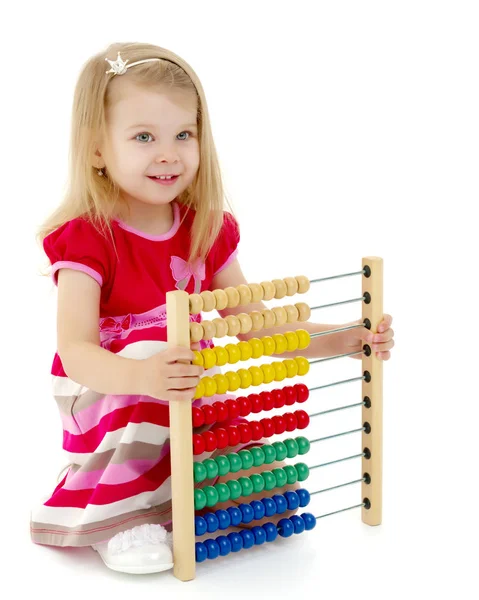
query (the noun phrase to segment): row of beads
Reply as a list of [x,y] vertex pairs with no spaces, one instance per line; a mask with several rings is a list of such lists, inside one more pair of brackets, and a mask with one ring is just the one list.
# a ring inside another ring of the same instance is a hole
[[194,455],[199,455],[205,452],[211,452],[217,449],[236,446],[242,443],[248,443],[252,441],[257,441],[265,437],[270,437],[276,434],[281,434],[286,431],[290,432],[299,429],[305,429],[309,424],[310,419],[308,413],[302,410],[298,410],[293,413],[285,413],[281,415],[276,415],[271,418],[264,418],[259,421],[251,421],[234,425],[230,425],[225,428],[218,428],[200,433],[193,433],[193,451]]
[[299,276],[262,282],[260,285],[255,283],[249,284],[241,284],[235,287],[228,287],[224,289],[217,289],[212,291],[206,290],[198,294],[189,294],[189,313],[194,314],[210,311],[214,309],[219,310],[226,308],[232,308],[262,301],[263,300],[280,299],[286,296],[292,296],[298,293],[304,293],[308,291],[310,287],[310,282],[308,278],[304,276]]
[[310,501],[310,494],[306,489],[300,488],[295,491],[287,491],[283,494],[276,494],[271,497],[266,497],[259,500],[254,500],[249,503],[243,503],[236,506],[229,507],[225,510],[219,509],[213,512],[208,512],[201,516],[195,516],[195,535],[200,536],[206,533],[213,533],[218,530],[224,530],[231,526],[238,526],[241,524],[247,524],[255,520],[260,520],[265,517],[270,517],[277,514],[281,514],[288,510],[295,510],[299,507],[304,507],[308,505]]
[[251,386],[257,386],[275,381],[279,382],[287,378],[293,378],[298,375],[302,376],[308,373],[309,369],[309,361],[304,357],[298,356],[291,359],[286,359],[282,361],[275,361],[272,363],[266,363],[259,366],[252,366],[247,369],[239,369],[236,371],[229,371],[224,374],[219,373],[212,376],[205,376],[201,378],[197,386],[194,399],[198,399],[205,396],[208,397],[217,394],[222,394],[235,391],[239,388],[245,389]]
[[309,332],[301,329],[294,331],[286,332],[283,334],[275,334],[271,336],[265,336],[261,338],[252,338],[246,341],[241,341],[235,344],[231,343],[221,346],[216,346],[213,348],[206,348],[200,351],[193,350],[195,357],[191,364],[202,366],[206,369],[227,364],[234,364],[240,361],[246,361],[264,356],[278,355],[287,352],[291,352],[304,349],[310,345],[310,337]]
[[236,315],[227,315],[224,319],[219,317],[212,320],[204,320],[199,323],[195,321],[189,323],[191,341],[195,342],[228,336],[234,336],[260,330],[281,326],[287,323],[303,322],[308,320],[311,315],[311,308],[306,304],[301,302],[294,305],[279,306],[249,313],[240,313]]
[[200,407],[192,406],[192,422],[194,428],[221,422],[247,416],[252,413],[258,413],[264,411],[269,411],[275,408],[281,408],[286,405],[290,406],[296,403],[303,403],[309,398],[309,388],[304,384],[300,383],[292,386],[286,386],[268,391],[263,391],[258,394],[253,393],[246,396],[240,396],[234,399],[229,399],[224,402],[220,401],[216,401],[212,404],[206,404]]
[[281,488],[287,485],[306,480],[309,475],[309,467],[304,463],[297,463],[294,465],[286,465],[282,468],[278,467],[270,471],[264,471],[260,473],[254,473],[249,476],[242,476],[237,480],[229,480],[225,483],[218,483],[214,485],[205,486],[194,490],[194,496],[195,510],[202,510],[206,506],[211,507],[220,502],[225,502],[256,493],[260,493],[265,490],[269,491],[277,487]]
[[284,518],[279,521],[277,525],[271,523],[267,523],[262,526],[255,526],[250,529],[244,529],[238,533],[234,532],[224,535],[219,536],[215,539],[208,539],[203,542],[196,542],[195,547],[195,552],[196,562],[200,563],[207,559],[214,559],[220,556],[225,556],[232,552],[237,552],[243,549],[248,549],[255,545],[260,545],[266,542],[273,542],[279,535],[285,538],[289,537],[294,534],[300,534],[306,530],[310,530],[314,528],[316,524],[316,518],[310,513],[303,513],[300,515],[294,515],[289,518]]
[[306,454],[310,448],[310,442],[304,436],[298,436],[296,439],[290,438],[275,442],[271,445],[267,444],[249,449],[244,449],[237,452],[206,459],[200,462],[194,462],[194,483],[200,483],[207,479],[213,479],[218,476],[223,476],[227,474],[249,469],[253,466],[260,466],[289,458],[293,458],[297,456]]

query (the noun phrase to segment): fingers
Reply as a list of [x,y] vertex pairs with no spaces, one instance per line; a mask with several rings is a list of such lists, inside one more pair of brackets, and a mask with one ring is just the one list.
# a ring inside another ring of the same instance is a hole
[[199,377],[181,377],[179,378],[168,378],[167,383],[167,390],[187,390],[192,389],[194,394],[199,381]]
[[164,357],[168,365],[178,361],[182,360],[185,361],[192,361],[195,359],[195,355],[191,349],[185,347],[181,347],[177,346],[177,347],[170,348],[164,351]]

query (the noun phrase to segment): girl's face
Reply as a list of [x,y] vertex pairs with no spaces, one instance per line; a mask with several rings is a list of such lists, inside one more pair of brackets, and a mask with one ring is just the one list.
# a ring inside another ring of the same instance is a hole
[[[199,167],[199,152],[198,129],[196,124],[197,98],[171,91],[161,93],[157,91],[143,89],[125,80],[121,76],[117,76],[111,83],[113,95],[117,99],[109,111],[107,117],[108,138],[98,149],[104,161],[108,174],[119,185],[123,197],[132,203],[144,203],[152,205],[165,205],[173,200],[192,183]],[[172,185],[161,185],[148,177],[167,174],[179,175]]]

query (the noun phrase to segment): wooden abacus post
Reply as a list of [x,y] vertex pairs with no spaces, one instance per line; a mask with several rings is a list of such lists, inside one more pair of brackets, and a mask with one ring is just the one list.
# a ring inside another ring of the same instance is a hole
[[[362,431],[362,450],[368,455],[362,457],[362,478],[367,473],[370,477],[370,483],[362,482],[362,500],[368,499],[370,504],[369,508],[362,506],[362,521],[369,525],[380,525],[382,520],[382,444],[383,422],[383,362],[377,358],[376,354],[373,350],[369,356],[363,354],[362,361],[363,374],[368,371],[371,380],[362,379],[362,401],[371,404],[369,408],[363,404],[362,411],[362,424],[370,424],[370,432]],[[376,334],[379,323],[383,320],[383,259],[379,257],[362,257],[362,268],[369,271],[362,276],[362,288],[363,296],[369,295],[367,300],[362,303],[362,318],[370,320],[370,331]]]
[[[175,576],[182,581],[194,580],[195,574],[194,486],[193,475],[192,415],[192,403],[187,401],[169,401],[170,429],[171,475],[172,501],[172,513],[174,565],[173,571]],[[190,349],[189,308],[189,296],[187,292],[179,290],[166,293],[167,325],[167,337],[168,347],[184,346]],[[184,467],[189,464],[189,468]]]

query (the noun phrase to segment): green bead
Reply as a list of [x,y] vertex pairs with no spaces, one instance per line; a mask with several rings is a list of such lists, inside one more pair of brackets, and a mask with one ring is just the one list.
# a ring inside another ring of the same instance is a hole
[[219,500],[219,497],[218,492],[214,486],[204,486],[203,490],[206,496],[206,506],[211,507],[215,505]]
[[230,500],[234,500],[240,497],[242,493],[242,488],[240,484],[237,480],[228,480],[226,483],[229,489],[230,493]]
[[249,496],[253,491],[253,485],[249,477],[242,476],[238,480],[241,486],[242,490],[242,496]]
[[295,438],[299,448],[299,454],[302,455],[306,454],[310,449],[310,443],[308,439],[303,436],[298,436],[300,437]]
[[272,470],[272,472],[276,479],[276,487],[282,487],[286,485],[287,481],[287,476],[283,468],[276,468]]
[[242,450],[238,452],[242,462],[242,469],[245,470],[251,468],[253,465],[253,457],[250,451],[248,450]]
[[260,447],[254,447],[250,449],[251,454],[253,458],[253,466],[261,466],[264,464],[265,460],[265,455],[262,448]]
[[206,496],[203,490],[203,489],[198,488],[194,490],[195,506],[195,510],[199,510],[203,509],[206,505],[207,501]]
[[218,466],[218,472],[220,476],[227,475],[230,471],[230,464],[228,459],[223,455],[219,455],[214,459]]
[[226,483],[218,483],[213,487],[215,487],[218,493],[219,502],[225,502],[229,500],[230,500],[230,490]]
[[230,471],[231,473],[235,473],[241,470],[242,466],[242,461],[240,457],[237,453],[231,453],[227,455],[228,460],[230,464]]
[[207,471],[202,462],[194,462],[194,482],[197,483],[204,481],[207,477]]
[[275,448],[271,445],[263,445],[262,448],[263,452],[265,456],[265,460],[264,464],[269,464],[273,463],[276,459],[276,452]]
[[283,468],[286,474],[287,478],[287,483],[289,484],[293,484],[297,482],[297,472],[294,466],[290,465],[285,465]]
[[253,492],[255,493],[259,493],[263,491],[265,487],[265,482],[262,476],[258,473],[254,473],[250,475],[250,480],[252,481],[253,487]]
[[276,479],[274,475],[271,471],[265,471],[261,473],[261,475],[264,480],[265,485],[264,488],[266,491],[270,491],[276,487]]
[[214,459],[209,458],[204,460],[203,463],[206,469],[207,473],[207,477],[208,479],[212,479],[218,476],[218,465]]
[[286,459],[287,453],[287,449],[284,443],[279,441],[273,443],[273,445],[276,451],[276,460],[279,461],[284,460],[285,457]]
[[286,446],[287,452],[287,456],[288,458],[292,458],[296,457],[299,451],[299,448],[297,443],[294,439],[290,438],[283,440],[284,445]]
[[306,480],[309,476],[309,470],[308,466],[304,463],[298,463],[294,465],[297,473],[298,481],[302,481]]

